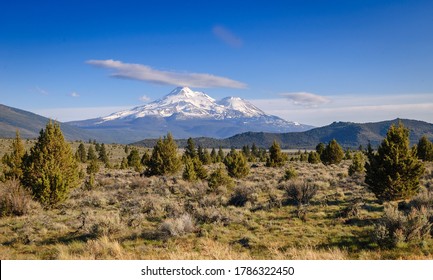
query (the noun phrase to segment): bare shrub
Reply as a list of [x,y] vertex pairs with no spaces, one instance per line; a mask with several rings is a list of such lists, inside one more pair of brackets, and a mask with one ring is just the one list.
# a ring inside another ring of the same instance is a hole
[[256,202],[258,198],[258,195],[253,187],[247,186],[240,186],[236,187],[228,203],[235,206],[239,207],[243,207],[248,202],[252,203],[252,204]]
[[294,201],[298,206],[303,205],[307,205],[316,194],[318,190],[318,187],[306,181],[298,181],[300,180],[296,181],[290,182],[285,185],[283,185],[283,188],[286,192],[287,198],[290,200]]
[[208,207],[204,208],[199,208],[194,212],[194,216],[198,223],[216,223],[220,222],[224,225],[228,225],[231,221],[229,213],[227,213],[220,208],[214,207]]
[[188,214],[183,214],[183,215],[177,218],[170,218],[165,220],[159,227],[159,231],[163,237],[171,237],[169,236],[175,237],[182,236],[186,234],[194,232],[196,230],[195,223],[192,217]]
[[113,213],[111,214],[103,217],[101,216],[97,216],[94,220],[89,222],[88,225],[85,225],[84,228],[88,233],[94,237],[110,236],[114,235],[118,233],[122,230],[123,227],[120,221],[120,218],[118,214]]
[[426,208],[422,207],[419,209],[413,208],[407,213],[400,211],[395,207],[389,205],[385,210],[384,216],[377,223],[373,232],[373,239],[382,247],[390,247],[392,248],[398,246],[403,243],[407,243],[421,241],[430,238],[430,232],[432,225],[428,218],[428,214]]
[[0,183],[0,216],[20,216],[25,215],[33,209],[37,209],[38,205],[35,201],[32,200],[31,196],[28,191],[23,188],[17,180],[12,180],[5,183]]

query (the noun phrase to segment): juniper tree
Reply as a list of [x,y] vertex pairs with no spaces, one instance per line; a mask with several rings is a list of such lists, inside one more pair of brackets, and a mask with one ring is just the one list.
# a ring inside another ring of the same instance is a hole
[[322,154],[326,147],[324,144],[325,143],[319,143],[316,147],[316,152],[320,155]]
[[247,176],[249,172],[249,167],[248,163],[246,159],[242,153],[232,149],[227,155],[224,160],[224,164],[225,164],[229,175],[232,177],[238,178],[242,178]]
[[75,155],[77,160],[83,163],[85,163],[87,160],[87,155],[85,147],[83,143],[79,143],[81,144],[79,145]]
[[88,161],[97,160],[97,156],[94,147],[93,149],[93,145],[91,145],[88,147],[87,158]]
[[18,130],[16,132],[16,136],[11,145],[12,150],[9,154],[5,154],[2,159],[2,161],[5,166],[5,170],[3,171],[5,179],[21,179],[23,173],[22,168],[22,160],[25,153],[25,149],[23,144]]
[[218,151],[218,155],[217,160],[218,158],[217,162],[223,162],[223,161],[225,157],[224,151],[223,151],[222,147],[219,147]]
[[352,176],[356,174],[363,174],[365,171],[365,161],[364,154],[361,152],[357,152],[353,155],[352,159],[352,163],[349,167],[348,169],[348,173],[351,177]]
[[185,157],[184,158],[184,163],[185,167],[182,176],[183,179],[189,181],[196,181],[197,179],[197,175],[195,171],[193,160],[191,157],[187,156]]
[[420,185],[419,180],[424,171],[423,163],[416,157],[416,152],[409,147],[409,130],[400,123],[396,126],[392,125],[389,129],[385,138],[379,147],[377,153],[369,152],[368,157],[369,162],[366,165],[366,176],[365,181],[370,189],[380,201],[392,201],[410,198],[418,192]]
[[50,122],[46,126],[46,128],[41,130],[40,135],[37,141],[30,151],[30,154],[24,156],[23,163],[23,175],[21,181],[24,186],[31,190],[35,199],[39,201],[46,206],[53,206],[65,200],[70,190],[78,185],[79,181],[79,171],[78,166],[69,144],[65,141],[59,124]]
[[129,167],[133,167],[135,171],[140,172],[141,172],[141,159],[138,150],[134,148],[134,149],[131,150],[129,155],[127,157],[128,165]]
[[216,148],[212,148],[210,155],[211,157],[212,163],[216,163],[217,161],[217,153],[215,149]]
[[181,167],[181,160],[178,154],[178,149],[176,144],[170,132],[166,137],[159,139],[153,149],[151,157],[149,160],[146,172],[145,173],[147,176],[173,174],[179,171]]
[[429,141],[429,140],[425,135],[420,138],[420,139],[417,146],[417,154],[418,158],[423,160],[424,161],[433,161],[433,143]]
[[184,155],[183,155],[184,157],[195,158],[197,156],[197,152],[195,146],[194,140],[190,137],[187,141],[187,146],[185,148]]
[[325,165],[336,164],[340,163],[342,160],[344,156],[344,151],[335,139],[332,139],[328,144],[323,151],[320,156],[321,160]]
[[100,146],[98,153],[99,155],[98,154],[98,159],[106,165],[110,164],[109,163],[109,159],[107,154],[106,147],[104,143],[103,142]]
[[316,164],[321,162],[320,157],[320,156],[317,152],[313,151],[310,151],[309,155],[308,153],[308,162],[312,164]]
[[272,145],[269,149],[269,156],[267,160],[266,165],[268,167],[280,167],[284,165],[287,160],[287,156],[283,153],[282,152],[280,146],[277,142],[278,141],[274,140]]

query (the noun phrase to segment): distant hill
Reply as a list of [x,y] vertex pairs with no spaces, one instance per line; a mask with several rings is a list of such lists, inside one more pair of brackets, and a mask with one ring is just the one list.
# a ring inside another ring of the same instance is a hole
[[[319,142],[326,143],[335,138],[344,148],[357,148],[361,145],[367,147],[369,140],[374,148],[379,145],[384,138],[388,129],[393,124],[397,124],[400,120],[410,131],[410,141],[412,145],[417,143],[421,136],[426,135],[429,139],[433,139],[433,124],[421,121],[404,119],[396,119],[394,120],[370,123],[335,122],[324,127],[316,128],[303,132],[277,133],[249,132],[243,133],[224,139],[202,138],[194,138],[195,142],[203,147],[211,148],[220,146],[226,148],[234,147],[239,148],[245,145],[250,145],[255,144],[259,147],[263,147],[267,148],[271,146],[273,141],[276,140],[281,144],[282,148],[289,149],[313,149]],[[151,147],[156,143],[156,139],[148,139],[133,144],[142,146]],[[179,146],[185,146],[186,140],[182,139],[177,141]]]
[[[0,138],[14,138],[17,128],[20,132],[21,137],[29,139],[38,137],[41,129],[44,128],[49,121],[49,119],[39,115],[26,111],[7,106],[0,104]],[[82,130],[76,127],[61,123],[61,128],[64,135],[68,140],[80,140],[97,139],[94,134]]]

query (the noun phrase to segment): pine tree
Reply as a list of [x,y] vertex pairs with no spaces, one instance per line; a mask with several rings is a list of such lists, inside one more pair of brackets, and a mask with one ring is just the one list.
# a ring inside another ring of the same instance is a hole
[[129,167],[133,167],[135,171],[140,172],[141,172],[141,158],[137,149],[135,149],[135,148],[131,150],[130,153],[127,158],[128,164]]
[[93,145],[90,145],[88,149],[87,155],[87,159],[88,161],[97,160],[97,156],[95,151],[93,147]]
[[232,178],[228,175],[225,169],[221,164],[220,164],[216,170],[210,174],[209,178],[208,179],[208,185],[211,189],[215,190],[216,189],[220,186],[232,187],[234,186],[234,182]]
[[87,160],[87,155],[85,147],[83,143],[80,143],[76,152],[76,159],[80,162],[85,163]]
[[98,160],[94,159],[92,160],[91,160],[87,166],[86,170],[87,174],[92,175],[90,174],[95,174],[99,171],[100,167]]
[[353,155],[352,159],[352,163],[349,167],[348,172],[349,176],[352,176],[356,174],[363,174],[365,171],[365,161],[364,154],[361,152],[357,152]]
[[316,147],[316,152],[320,155],[322,154],[326,147],[323,143],[319,143]]
[[251,153],[255,158],[260,157],[259,150],[256,145],[257,144],[253,143],[251,149]]
[[343,159],[344,155],[344,151],[335,139],[331,140],[321,154],[320,158],[325,165],[335,164],[339,164]]
[[25,153],[25,149],[23,144],[18,130],[16,132],[16,136],[12,143],[11,148],[12,149],[11,153],[3,155],[2,161],[5,166],[5,170],[3,171],[5,179],[21,179],[23,173],[22,168],[22,160]]
[[216,148],[212,148],[210,155],[211,157],[212,163],[216,163],[218,159],[217,158],[217,153],[215,149]]
[[175,141],[170,133],[163,139],[159,139],[153,149],[151,158],[148,163],[147,169],[145,173],[147,176],[173,174],[179,171],[181,167],[181,160],[178,154],[178,149]]
[[201,162],[205,165],[207,165],[211,163],[212,162],[211,157],[207,149],[203,149],[202,149],[200,154],[199,152],[199,158]]
[[36,143],[31,149],[29,155],[24,156],[23,163],[23,176],[21,181],[24,186],[32,191],[34,198],[41,202],[44,206],[53,206],[65,200],[70,190],[78,185],[79,181],[79,171],[78,166],[69,144],[65,141],[59,125],[50,121],[46,126],[45,130],[41,130],[40,135]]
[[106,150],[105,144],[103,142],[100,146],[98,154],[99,154],[98,159],[106,165],[110,164],[109,163],[109,160]]
[[195,181],[198,179],[195,170],[193,159],[188,156],[187,155],[184,159],[185,168],[184,169],[182,176],[183,179],[189,181]]
[[196,157],[192,159],[194,166],[194,170],[197,176],[197,178],[202,179],[206,179],[207,177],[207,172],[203,165],[203,163]]
[[190,137],[187,141],[187,147],[186,145],[183,157],[188,157],[192,159],[196,157],[197,156],[197,152],[195,146],[194,140]]
[[418,158],[424,161],[433,161],[433,143],[429,141],[427,137],[425,135],[423,136],[422,136],[418,143],[417,148],[417,154]]
[[242,153],[232,149],[227,155],[224,160],[224,164],[225,164],[229,175],[232,177],[238,178],[242,178],[247,176],[249,172],[249,167],[248,163],[246,159]]
[[308,162],[312,164],[316,164],[321,162],[320,157],[320,155],[315,151],[310,151],[310,153],[308,155]]
[[284,165],[287,160],[287,156],[286,155],[282,153],[280,146],[277,142],[278,141],[274,140],[272,145],[269,149],[269,156],[267,160],[266,165],[268,167],[280,167]]
[[219,147],[218,152],[217,162],[223,162],[223,161],[225,157],[224,151],[223,151],[222,147]]
[[368,157],[369,162],[366,165],[366,176],[365,181],[370,189],[376,196],[379,200],[386,201],[392,201],[410,198],[418,192],[420,185],[419,180],[424,171],[424,166],[416,156],[415,152],[409,147],[409,130],[400,123],[396,126],[392,125],[389,129],[385,138],[379,147],[377,153],[369,152]]

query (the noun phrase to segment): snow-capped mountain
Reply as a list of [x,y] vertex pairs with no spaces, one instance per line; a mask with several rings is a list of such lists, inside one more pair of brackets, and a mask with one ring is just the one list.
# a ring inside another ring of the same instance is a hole
[[246,100],[236,97],[227,97],[221,100],[217,101],[203,92],[194,91],[187,87],[178,87],[162,98],[145,105],[114,113],[104,117],[89,120],[70,122],[70,124],[89,130],[96,130],[100,133],[105,133],[113,141],[127,143],[151,137],[158,137],[170,131],[177,138],[206,136],[207,137],[222,138],[249,131],[262,132],[283,132],[304,131],[313,127],[294,122],[290,122],[275,116],[269,115],[264,112]]
[[196,118],[222,120],[228,118],[255,117],[266,116],[266,114],[248,101],[235,97],[227,97],[218,102],[203,92],[193,91],[187,87],[178,87],[161,99],[155,101],[143,106],[136,107],[132,109],[114,113],[108,116],[101,118],[101,123],[118,119],[134,119],[149,116],[166,117],[170,117],[174,115],[177,119],[191,119]]

